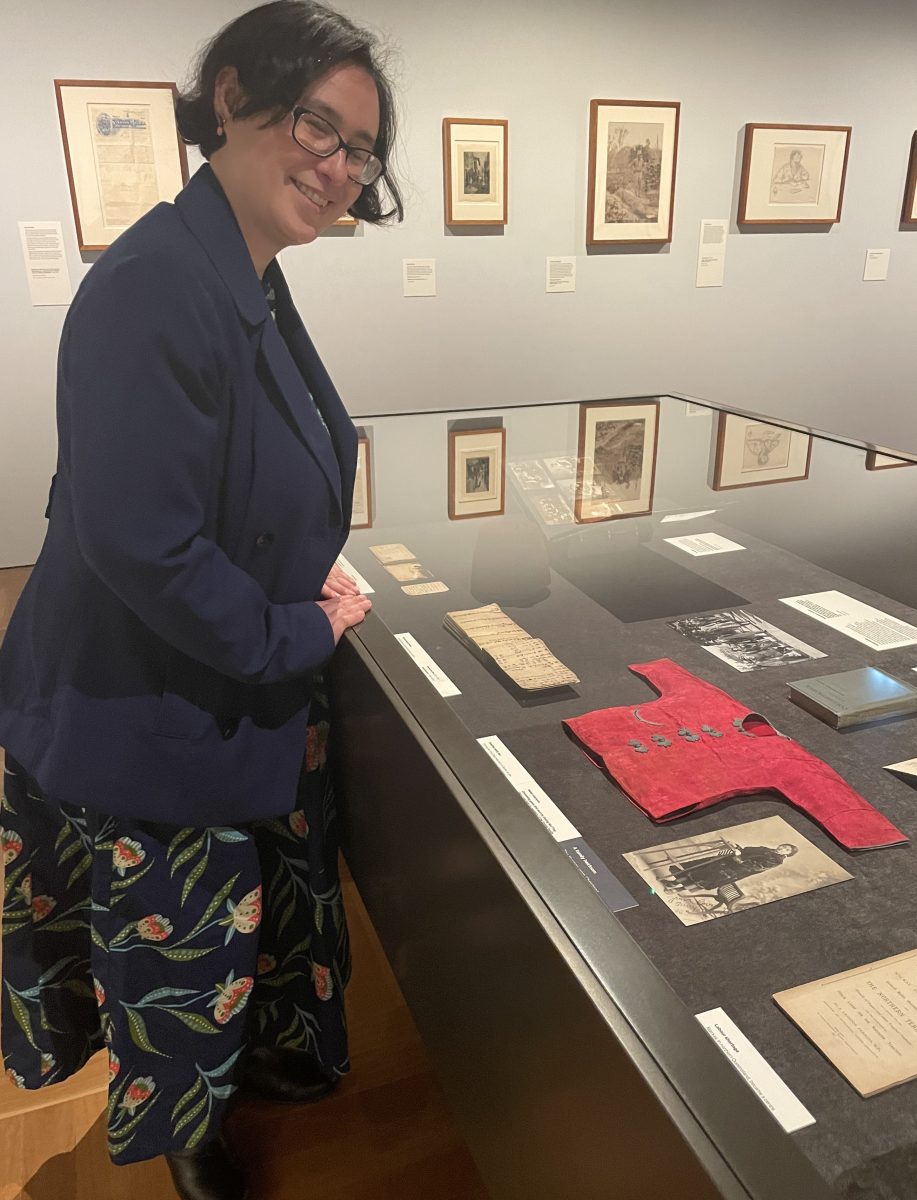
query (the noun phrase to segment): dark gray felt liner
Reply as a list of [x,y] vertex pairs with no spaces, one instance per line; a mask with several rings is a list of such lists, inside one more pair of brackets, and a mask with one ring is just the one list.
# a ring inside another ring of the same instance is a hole
[[[503,607],[580,676],[582,683],[551,703],[524,704],[441,627],[444,612],[499,600],[476,575],[476,595],[470,594],[471,562],[484,522],[379,529],[354,533],[346,553],[377,590],[375,609],[393,632],[411,632],[463,692],[450,702],[475,737],[498,734],[641,903],[618,918],[692,1013],[722,1006],[816,1118],[817,1124],[793,1136],[827,1180],[879,1156],[917,1142],[917,1081],[864,1101],[772,1002],[774,992],[917,947],[917,885],[913,845],[849,855],[807,817],[776,797],[733,800],[674,823],[656,826],[621,794],[563,733],[561,720],[596,708],[644,703],[656,694],[626,666],[667,656],[767,718],[824,760],[909,836],[917,837],[917,791],[882,769],[882,764],[917,756],[917,717],[837,733],[788,701],[786,681],[871,664],[908,679],[917,660],[917,647],[877,653],[780,603],[778,598],[836,588],[916,625],[917,612],[709,517],[702,530],[719,532],[747,546],[747,552],[693,559],[661,541],[681,531],[664,526],[638,551],[663,557],[695,578],[686,593],[704,596],[703,581],[748,598],[745,607],[830,656],[807,663],[740,674],[670,628],[663,619],[624,623],[553,572],[548,596],[530,607]],[[855,876],[848,882],[692,927],[684,927],[620,857],[627,851],[777,814]],[[441,595],[407,598],[368,551],[368,545],[402,540],[451,591]],[[616,570],[614,542],[605,538],[608,572]],[[621,560],[633,572],[636,547],[630,543]],[[582,539],[604,537],[598,528],[573,535]],[[660,597],[657,610],[671,608],[670,597]],[[916,1181],[899,1194],[917,1196]]]

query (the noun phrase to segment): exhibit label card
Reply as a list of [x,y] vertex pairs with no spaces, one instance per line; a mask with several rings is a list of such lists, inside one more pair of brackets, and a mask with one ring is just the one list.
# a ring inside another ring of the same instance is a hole
[[917,1078],[917,950],[910,951],[774,994],[774,1000],[863,1097],[867,1097]]
[[745,547],[729,539],[715,533],[706,533],[678,537],[664,538],[666,542],[693,556],[704,556],[735,551],[744,550]]
[[638,906],[637,902],[589,845],[498,736],[490,736],[478,739],[479,744],[499,768],[528,806],[532,809],[611,913]]
[[436,288],[435,259],[403,259],[403,296],[408,297],[435,297],[437,293]]
[[576,280],[576,258],[572,257],[547,257],[546,262],[546,293],[574,292]]
[[666,515],[661,518],[661,523],[672,523],[683,522],[714,514],[719,510],[715,509],[709,509],[707,510],[700,510],[692,512]]
[[863,279],[867,281],[883,281],[887,279],[890,259],[890,248],[867,250],[866,254]]
[[697,262],[696,287],[701,288],[722,286],[724,281],[725,261],[728,221],[724,219],[707,219],[701,220]]
[[917,628],[836,590],[822,592],[789,598],[781,598],[781,602],[876,650],[894,649],[917,644]]
[[63,243],[62,227],[60,222],[30,222],[22,221],[18,223],[23,255],[27,273],[32,306],[68,305],[71,301],[73,294]]
[[421,671],[442,697],[446,698],[461,695],[460,691],[451,680],[439,667],[410,633],[395,634],[396,640],[409,655]]
[[696,1015],[696,1018],[736,1069],[788,1134],[815,1124],[816,1120],[721,1007]]
[[338,555],[337,564],[356,584],[361,594],[366,595],[372,594],[376,591],[368,582],[353,566],[343,555]]

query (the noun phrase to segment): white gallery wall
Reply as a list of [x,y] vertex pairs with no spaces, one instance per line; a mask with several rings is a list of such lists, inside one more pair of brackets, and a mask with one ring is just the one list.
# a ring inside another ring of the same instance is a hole
[[[691,0],[503,0],[454,6],[409,0],[345,0],[343,10],[389,35],[403,118],[399,162],[408,210],[402,227],[331,234],[282,256],[294,297],[353,414],[603,398],[674,390],[808,424],[888,447],[917,451],[914,381],[917,376],[917,228],[898,227],[910,141],[917,124],[917,9],[911,0],[809,0]],[[61,220],[74,286],[89,268],[77,249],[52,79],[182,80],[198,44],[249,4],[235,0],[44,1],[0,0],[0,153],[6,166],[0,197],[0,307],[0,566],[33,562],[43,536],[43,508],[55,457],[54,382],[56,348],[65,308],[31,306],[16,224],[22,220]],[[585,252],[588,101],[594,97],[682,102],[672,244]],[[822,232],[739,232],[735,220],[743,128],[746,122],[853,125],[842,221]],[[444,116],[509,120],[509,223],[503,232],[448,231],[443,220],[441,123]],[[699,225],[703,218],[730,219],[724,287],[695,289]],[[405,257],[436,258],[438,297],[403,298],[400,267]],[[545,294],[545,256],[576,255],[577,282],[574,294]],[[862,282],[866,250],[891,248],[888,280]]]

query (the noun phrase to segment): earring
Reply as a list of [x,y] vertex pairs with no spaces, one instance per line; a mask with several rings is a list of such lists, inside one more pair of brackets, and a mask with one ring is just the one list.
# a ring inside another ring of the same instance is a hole
[[222,137],[225,131],[224,128],[224,118],[218,115],[217,118],[217,123],[216,130],[217,136]]

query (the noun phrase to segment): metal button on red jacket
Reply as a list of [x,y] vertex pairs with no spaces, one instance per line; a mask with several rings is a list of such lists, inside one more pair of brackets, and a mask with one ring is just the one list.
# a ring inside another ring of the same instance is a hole
[[774,791],[823,827],[847,850],[866,850],[908,842],[908,838],[852,788],[829,766],[791,739],[778,733],[763,717],[737,703],[732,697],[666,658],[629,667],[658,691],[659,698],[640,705],[597,710],[563,722],[567,732],[646,815],[658,822],[668,821],[733,797]]

